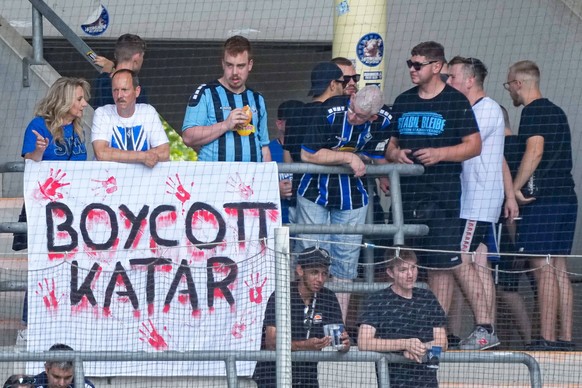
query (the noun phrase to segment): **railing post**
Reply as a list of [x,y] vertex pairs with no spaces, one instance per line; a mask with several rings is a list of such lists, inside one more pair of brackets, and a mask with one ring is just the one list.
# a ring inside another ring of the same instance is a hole
[[290,387],[292,382],[291,361],[291,323],[290,319],[291,313],[290,304],[290,272],[289,249],[289,229],[286,227],[275,228],[275,279],[276,301],[276,349],[277,353],[276,360],[276,387]]
[[388,362],[386,358],[383,357],[377,361],[376,362],[376,367],[378,374],[378,388],[390,388],[390,382]]
[[402,201],[401,194],[400,177],[399,173],[395,169],[389,173],[390,187],[391,207],[392,219],[392,223],[396,226],[398,230],[393,239],[395,245],[404,245],[404,233],[402,228],[404,224]]
[[32,32],[33,58],[34,64],[38,64],[44,62],[43,53],[43,21],[42,14],[37,9],[33,7],[32,10]]
[[236,359],[235,357],[231,355],[231,356],[227,357],[225,361],[226,366],[227,384],[228,388],[238,388],[238,381],[236,365]]
[[74,377],[75,382],[74,387],[77,388],[84,388],[85,386],[85,380],[83,364],[83,360],[79,356],[75,356],[74,361],[74,373],[75,379]]
[[43,56],[43,20],[41,12],[33,7],[32,10],[32,37],[33,57],[31,58],[27,57],[23,58],[22,66],[23,74],[22,82],[24,87],[30,87],[30,65],[40,65],[45,63]]
[[[366,220],[365,222],[368,224],[374,224],[374,214],[375,206],[374,195],[376,183],[375,177],[367,177],[367,188],[369,200],[367,211]],[[365,282],[370,283],[374,283],[374,248],[369,248],[364,250],[364,263],[366,264],[364,267],[364,274]],[[368,240],[366,237],[364,241]]]
[[[43,0],[29,0],[32,5],[34,10],[45,17],[63,36],[77,51],[83,55],[92,66],[99,71],[101,71],[101,67],[97,65],[93,62],[96,56],[95,52],[78,36],[75,33]],[[42,40],[42,32],[40,36]]]

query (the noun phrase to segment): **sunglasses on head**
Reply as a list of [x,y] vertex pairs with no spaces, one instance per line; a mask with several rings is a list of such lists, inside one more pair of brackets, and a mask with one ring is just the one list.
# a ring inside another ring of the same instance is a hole
[[349,83],[350,80],[352,80],[356,83],[360,81],[361,75],[359,74],[355,74],[353,75],[345,75],[343,76],[345,84]]
[[414,62],[410,60],[407,60],[406,63],[408,67],[408,68],[413,67],[415,71],[418,71],[424,66],[438,62],[437,60],[433,60],[424,62]]
[[7,382],[5,386],[4,387],[6,388],[10,388],[15,387],[19,385],[34,385],[35,383],[35,378],[31,376],[22,376],[20,377],[14,378]]

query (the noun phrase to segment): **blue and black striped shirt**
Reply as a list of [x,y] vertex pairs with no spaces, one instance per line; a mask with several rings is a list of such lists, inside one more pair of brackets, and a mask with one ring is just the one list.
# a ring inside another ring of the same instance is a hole
[[247,105],[251,108],[253,117],[251,123],[254,127],[254,132],[247,136],[241,136],[235,131],[228,131],[217,139],[203,146],[199,151],[198,160],[203,161],[235,161],[262,162],[262,147],[269,145],[269,137],[267,123],[267,112],[263,96],[249,88],[239,94],[235,94],[223,86],[219,81],[215,80],[207,84],[200,85],[190,98],[187,108],[182,129],[191,131],[197,129],[190,127],[209,126],[225,120],[233,109],[242,108]]

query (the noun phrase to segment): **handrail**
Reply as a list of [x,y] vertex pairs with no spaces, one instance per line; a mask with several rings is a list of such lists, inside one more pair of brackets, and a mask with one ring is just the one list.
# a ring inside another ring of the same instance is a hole
[[96,57],[95,52],[78,36],[74,32],[43,0],[29,0],[32,5],[32,37],[33,57],[24,57],[22,61],[22,81],[23,87],[30,87],[30,65],[46,65],[43,55],[43,16],[49,21],[74,48],[96,69],[100,72],[102,68],[93,62]]
[[[134,361],[141,362],[156,361],[161,362],[176,361],[221,361],[235,363],[232,361],[276,361],[276,351],[202,351],[180,352],[168,351],[155,353],[145,352],[100,351],[94,352],[72,351],[51,351],[49,352],[0,352],[0,362],[28,361],[68,360],[78,363],[97,361],[114,361],[123,362]],[[524,364],[528,369],[530,376],[530,383],[532,388],[542,388],[541,368],[535,358],[525,353],[519,352],[478,352],[461,351],[457,352],[446,352],[441,355],[440,363],[507,363]],[[291,354],[291,361],[331,362],[366,362],[411,363],[411,361],[396,353],[385,353],[362,351],[342,353],[331,351],[322,352],[318,351],[298,351]],[[382,368],[379,368],[379,387],[386,387],[387,376],[383,375]],[[237,387],[236,375],[227,377],[229,387]],[[77,375],[76,388],[78,383],[83,381],[82,375]]]
[[[101,71],[101,67],[95,64],[93,60],[95,59],[96,55],[94,51],[78,36],[75,33],[43,0],[29,0],[35,10],[36,10],[45,17],[80,54],[87,59],[87,60],[96,70]],[[33,42],[38,41],[39,37],[42,42],[42,28],[39,32],[33,27]],[[42,51],[40,54],[42,59]]]
[[[424,225],[404,225],[400,195],[400,176],[421,175],[425,169],[419,165],[385,164],[387,165],[367,165],[367,176],[371,177],[382,176],[389,176],[391,186],[394,223],[389,225],[384,224],[380,225],[365,224],[361,225],[317,225],[297,224],[289,225],[290,233],[317,234],[321,232],[324,226],[327,233],[342,234],[361,234],[365,236],[394,236],[394,245],[401,245],[404,241],[404,235],[413,236],[419,236],[428,234],[428,227]],[[325,166],[306,163],[282,163],[277,165],[281,173],[294,173],[333,174],[352,174],[351,168],[343,166]],[[10,222],[0,223],[0,233],[26,233],[26,223]],[[24,162],[9,162],[0,165],[0,173],[11,172],[24,172]]]

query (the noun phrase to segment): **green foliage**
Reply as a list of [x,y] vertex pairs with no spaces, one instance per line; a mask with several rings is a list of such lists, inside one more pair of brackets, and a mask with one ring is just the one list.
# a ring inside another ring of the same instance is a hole
[[169,124],[164,118],[160,116],[164,129],[169,139],[170,145],[170,161],[197,161],[197,153],[191,148],[185,145],[181,137]]

